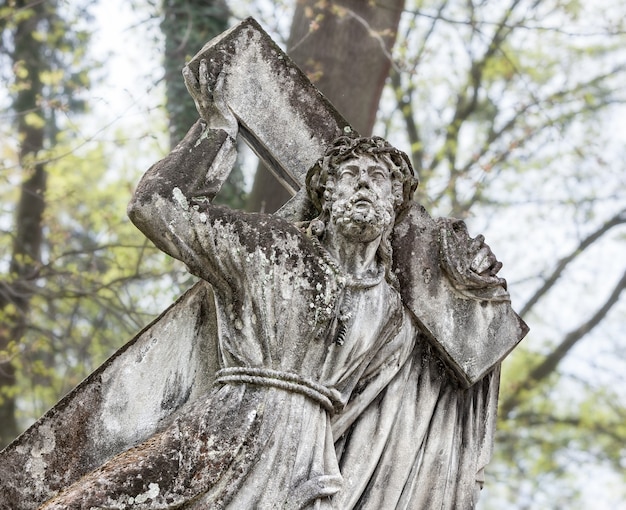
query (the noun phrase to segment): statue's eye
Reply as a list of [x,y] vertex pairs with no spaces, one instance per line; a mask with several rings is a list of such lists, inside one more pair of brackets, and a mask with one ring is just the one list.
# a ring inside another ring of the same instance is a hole
[[387,176],[386,172],[382,169],[381,168],[377,168],[372,172],[371,173],[372,178],[379,181],[386,180]]
[[345,167],[340,170],[339,174],[339,178],[351,178],[355,177],[358,173],[358,169],[357,169],[353,167]]

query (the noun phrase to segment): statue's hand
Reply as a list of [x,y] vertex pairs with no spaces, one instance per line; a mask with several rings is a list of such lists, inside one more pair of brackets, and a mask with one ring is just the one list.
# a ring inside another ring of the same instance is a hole
[[469,235],[465,223],[458,220],[440,219],[440,259],[442,267],[450,280],[457,289],[470,297],[491,300],[504,300],[509,298],[506,292],[506,281],[496,275],[502,266],[486,243],[484,237],[480,235],[473,239]]
[[499,271],[502,267],[502,263],[498,261],[488,245],[485,243],[485,239],[483,235],[479,235],[471,241],[468,248],[468,255],[473,256],[469,266],[472,271],[482,276],[496,276]]
[[185,84],[195,103],[196,107],[202,119],[206,121],[209,127],[213,129],[221,129],[225,131],[233,138],[237,137],[238,127],[238,123],[236,118],[226,103],[223,90],[225,77],[223,73],[220,73],[215,80],[211,80],[207,62],[203,59],[200,63],[198,71],[198,76],[187,66],[183,69],[183,73]]

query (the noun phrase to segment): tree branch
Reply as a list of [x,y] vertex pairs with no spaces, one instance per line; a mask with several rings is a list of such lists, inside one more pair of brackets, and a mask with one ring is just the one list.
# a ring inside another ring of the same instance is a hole
[[413,93],[415,89],[412,83],[406,89],[402,88],[401,77],[399,73],[394,69],[390,74],[391,82],[395,92],[398,108],[405,124],[410,145],[411,153],[411,160],[417,174],[421,176],[422,172],[422,168],[423,148],[418,126],[415,120],[412,105]]
[[618,301],[621,293],[626,287],[626,270],[607,300],[603,305],[591,318],[576,329],[567,334],[560,344],[556,347],[550,355],[545,358],[543,362],[532,371],[530,375],[530,380],[539,381],[547,377],[574,346],[578,341],[589,333],[602,321],[609,311]]
[[534,306],[553,286],[560,277],[569,264],[606,233],[614,227],[626,223],[626,208],[618,213],[602,225],[602,226],[582,240],[569,255],[561,259],[549,277],[545,280],[543,285],[535,292],[519,312],[520,316],[524,317]]
[[[391,81],[397,101],[398,107],[406,127],[410,145],[411,153],[411,160],[415,170],[423,181],[427,180],[428,176],[424,175],[423,160],[423,146],[417,122],[416,123],[412,104],[415,87],[414,83],[410,80],[409,85],[405,90],[402,86],[400,72],[394,67],[390,74]],[[432,22],[428,30],[422,39],[419,50],[413,61],[412,69],[415,70],[420,63],[423,56],[426,50],[428,42],[435,30],[437,24],[444,10],[447,6],[448,0],[442,1],[437,10],[437,16],[433,18]],[[405,40],[408,39],[408,31],[405,35]]]
[[[450,169],[450,186],[454,186],[459,176],[456,166],[456,161],[458,153],[458,141],[461,129],[465,122],[478,106],[479,91],[482,86],[485,66],[500,48],[510,32],[514,30],[515,25],[511,27],[507,24],[512,14],[521,0],[513,0],[499,22],[488,46],[481,58],[473,61],[469,73],[467,84],[463,90],[459,92],[453,117],[447,128],[443,147],[433,159],[429,166],[429,170],[434,170],[444,157],[449,161]],[[453,203],[453,209],[459,209]],[[453,197],[458,196],[454,192]]]
[[563,339],[543,361],[534,368],[511,396],[500,404],[500,410],[501,416],[508,417],[514,408],[518,406],[521,402],[523,393],[531,388],[552,374],[558,365],[578,342],[588,334],[603,320],[611,309],[619,300],[621,293],[626,287],[626,270],[615,286],[612,292],[605,302],[596,312],[591,318],[574,330],[565,335]]
[[[505,24],[505,28],[520,29],[531,31],[552,32],[562,34],[569,37],[587,37],[610,36],[618,36],[626,34],[626,31],[617,29],[612,27],[607,27],[606,31],[590,30],[584,33],[567,30],[561,26],[552,26],[533,24],[520,23],[513,25]],[[430,19],[439,19],[447,23],[454,25],[472,25],[472,20],[466,17],[454,18],[440,15],[439,13],[435,14],[430,14],[424,10],[420,9],[405,9],[404,12],[412,15]],[[480,20],[480,25],[487,26],[500,25],[499,21]],[[536,2],[531,8],[533,8],[540,2]]]

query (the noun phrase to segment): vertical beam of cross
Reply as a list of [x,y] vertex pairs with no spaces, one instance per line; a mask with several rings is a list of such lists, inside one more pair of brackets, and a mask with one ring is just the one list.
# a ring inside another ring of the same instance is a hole
[[283,185],[294,195],[303,184],[306,172],[324,152],[325,148],[338,136],[355,132],[347,122],[314,86],[303,73],[251,17],[230,30],[208,42],[187,66],[197,75],[201,59],[207,60],[209,72],[209,88],[216,83],[218,75],[224,74],[224,85],[223,90],[225,101],[238,119],[240,132],[246,141]]

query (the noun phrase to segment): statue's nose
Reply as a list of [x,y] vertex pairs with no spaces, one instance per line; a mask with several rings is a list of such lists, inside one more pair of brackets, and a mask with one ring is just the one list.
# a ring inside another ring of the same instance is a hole
[[371,183],[369,174],[365,171],[360,171],[359,176],[358,183],[359,187],[364,187],[369,188]]

